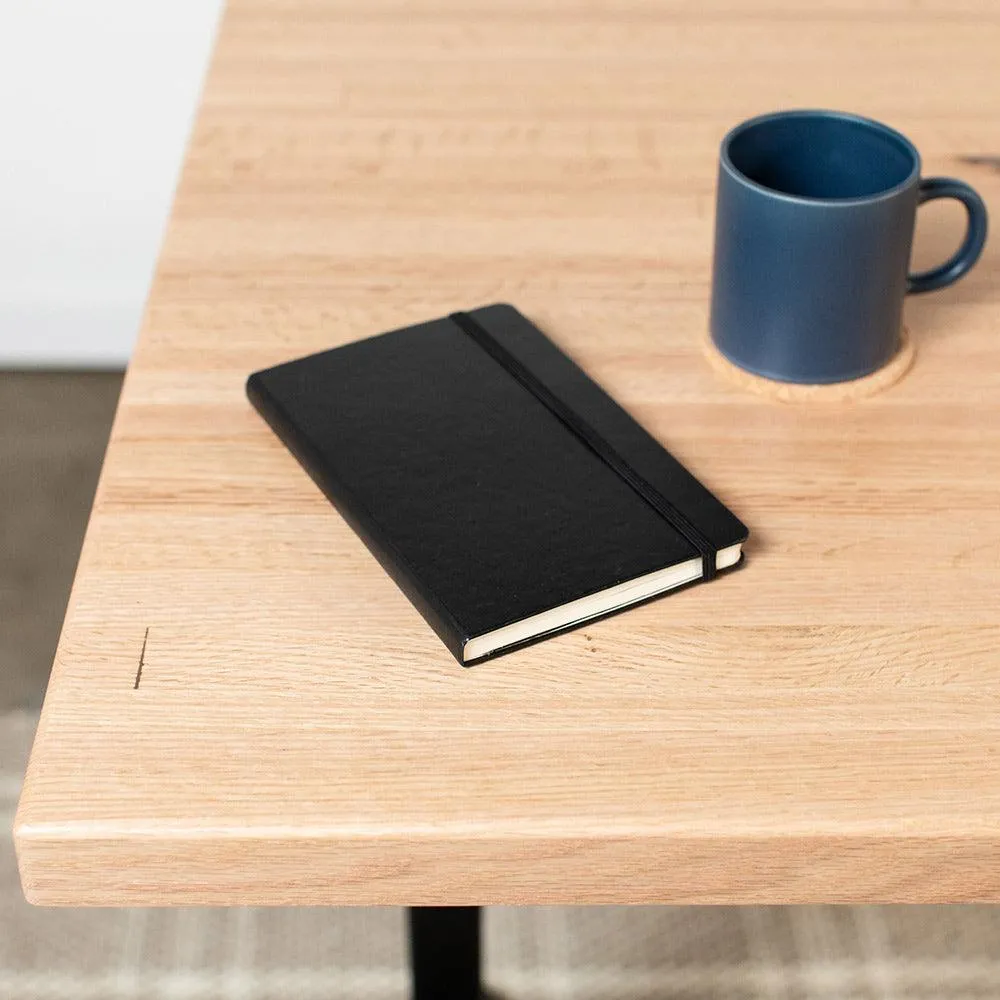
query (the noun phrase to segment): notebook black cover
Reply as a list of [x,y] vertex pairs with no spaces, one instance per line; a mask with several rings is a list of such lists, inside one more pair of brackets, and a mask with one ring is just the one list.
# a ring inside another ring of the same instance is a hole
[[251,401],[461,663],[467,640],[619,584],[702,555],[707,579],[714,575],[714,552],[746,541],[747,528],[557,347],[511,305],[497,304],[384,334],[254,373],[246,386]]

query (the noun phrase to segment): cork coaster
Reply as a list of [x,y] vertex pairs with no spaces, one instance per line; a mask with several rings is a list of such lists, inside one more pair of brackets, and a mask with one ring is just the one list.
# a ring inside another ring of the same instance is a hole
[[868,397],[892,386],[908,371],[915,357],[915,347],[908,329],[904,326],[901,331],[900,346],[895,356],[884,366],[871,374],[849,381],[827,384],[802,384],[777,381],[747,371],[737,366],[718,351],[708,334],[704,341],[704,353],[713,369],[739,387],[754,393],[785,403],[815,402],[820,403],[847,403]]

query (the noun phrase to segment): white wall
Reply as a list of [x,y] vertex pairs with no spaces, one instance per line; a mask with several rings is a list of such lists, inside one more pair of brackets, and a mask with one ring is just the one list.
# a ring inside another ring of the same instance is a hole
[[220,0],[0,0],[0,366],[41,365],[123,365],[137,330],[212,41]]

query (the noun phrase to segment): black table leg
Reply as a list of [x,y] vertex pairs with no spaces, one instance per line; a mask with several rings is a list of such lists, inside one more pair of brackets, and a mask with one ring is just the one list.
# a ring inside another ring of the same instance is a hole
[[413,1000],[480,1000],[480,907],[415,907],[409,909],[410,954],[413,982]]

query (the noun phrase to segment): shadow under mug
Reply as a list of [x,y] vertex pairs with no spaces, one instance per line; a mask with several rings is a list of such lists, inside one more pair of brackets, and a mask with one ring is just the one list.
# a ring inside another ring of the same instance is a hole
[[[720,154],[710,326],[714,344],[730,361],[751,372],[780,381],[817,384],[844,381],[870,374],[889,362],[900,346],[903,296],[947,286],[965,274],[978,260],[986,240],[987,212],[981,197],[965,183],[951,178],[920,179],[920,154],[905,136],[876,121],[845,113],[801,110],[762,115],[740,124],[723,139]],[[958,199],[966,209],[969,224],[962,245],[950,260],[927,272],[907,274],[918,204],[943,197]]]

